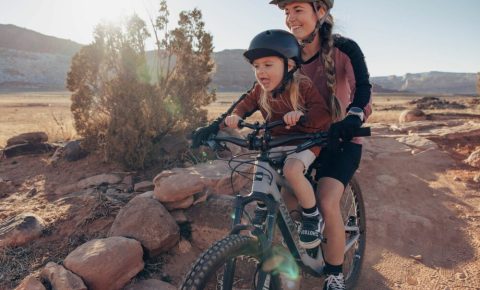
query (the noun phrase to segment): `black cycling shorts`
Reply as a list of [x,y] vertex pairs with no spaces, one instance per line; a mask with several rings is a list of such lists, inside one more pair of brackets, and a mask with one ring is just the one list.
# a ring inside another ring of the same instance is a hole
[[324,147],[319,156],[312,166],[316,169],[315,180],[318,180],[323,177],[328,177],[333,178],[341,182],[346,187],[349,182],[358,168],[360,163],[362,152],[362,145],[360,144],[349,142],[342,142],[338,151],[333,152]]

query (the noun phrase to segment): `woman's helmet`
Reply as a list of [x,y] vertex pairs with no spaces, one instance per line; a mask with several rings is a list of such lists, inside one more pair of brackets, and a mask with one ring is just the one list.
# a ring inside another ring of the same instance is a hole
[[[245,57],[251,64],[257,59],[270,56],[276,56],[283,59],[284,65],[283,79],[279,87],[275,89],[272,93],[274,97],[284,91],[287,84],[293,77],[294,73],[300,66],[302,62],[301,55],[301,48],[297,40],[294,35],[284,30],[274,29],[276,30],[269,30],[262,32],[253,38],[248,49],[244,54]],[[291,59],[295,62],[296,66],[288,72],[288,60]]]
[[334,4],[334,0],[273,0],[269,3],[279,6],[282,10],[287,4],[295,2],[316,3],[320,4],[322,2],[326,5],[328,9],[332,9]]
[[259,58],[270,56],[277,56],[287,61],[290,59],[294,60],[298,67],[301,62],[301,49],[294,35],[284,30],[275,29],[273,30],[269,30],[262,32],[254,37],[251,42],[248,49],[244,54],[250,63]]

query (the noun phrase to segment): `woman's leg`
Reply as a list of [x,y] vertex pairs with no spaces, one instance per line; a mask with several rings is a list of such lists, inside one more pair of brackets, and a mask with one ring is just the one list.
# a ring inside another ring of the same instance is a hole
[[344,186],[342,182],[330,177],[324,177],[318,180],[317,190],[321,212],[325,221],[325,226],[324,235],[327,241],[324,247],[325,252],[324,253],[326,262],[332,265],[339,265],[343,264],[345,243],[345,232],[344,223],[341,215],[340,206],[340,201],[344,191]]

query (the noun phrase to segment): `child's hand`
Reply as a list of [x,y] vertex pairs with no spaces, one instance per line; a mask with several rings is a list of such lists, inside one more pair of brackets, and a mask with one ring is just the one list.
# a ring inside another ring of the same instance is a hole
[[238,124],[240,120],[243,120],[238,116],[233,114],[231,115],[226,117],[224,122],[227,126],[227,127],[231,128],[238,129]]
[[291,111],[284,115],[283,119],[287,126],[285,127],[289,130],[292,126],[296,125],[300,118],[300,117],[304,115],[304,113],[300,111]]

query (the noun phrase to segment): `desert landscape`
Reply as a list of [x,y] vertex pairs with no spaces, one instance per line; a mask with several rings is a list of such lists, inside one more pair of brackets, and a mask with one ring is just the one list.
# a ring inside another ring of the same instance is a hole
[[[372,137],[365,138],[362,162],[357,174],[365,199],[367,216],[367,249],[358,289],[480,289],[480,156],[469,156],[480,150],[480,98],[468,96],[374,94],[374,113],[366,125],[372,128]],[[160,245],[145,248],[146,254],[139,259],[121,254],[122,261],[136,268],[134,278],[125,282],[125,289],[148,289],[138,286],[147,283],[163,283],[162,289],[175,289],[191,264],[201,252],[227,232],[231,210],[231,196],[226,192],[203,191],[181,201],[166,200],[162,202],[167,210],[158,214],[173,216],[173,225],[160,224],[151,217],[140,217],[136,206],[151,207],[146,201],[155,185],[152,181],[159,172],[154,169],[142,171],[127,171],[118,164],[106,163],[93,153],[75,162],[56,156],[54,150],[37,154],[21,154],[0,160],[0,265],[0,289],[13,289],[21,283],[43,282],[47,287],[58,274],[53,269],[59,265],[76,268],[71,253],[92,241],[107,240],[116,233],[133,231],[131,223],[138,219],[148,219]],[[66,141],[78,139],[72,124],[69,93],[64,92],[7,93],[0,95],[0,148],[5,148],[8,139],[22,133],[41,131],[49,137],[45,142],[60,149]],[[209,106],[209,117],[213,118],[225,110],[239,93],[218,93],[216,102]],[[301,289],[321,289],[318,282],[305,275]],[[12,234],[12,229],[31,217],[26,233],[19,228]],[[248,181],[238,180],[238,189],[248,193]],[[187,168],[173,169],[170,174],[191,174],[186,163]],[[121,247],[122,242],[116,241],[110,248]],[[214,179],[206,169],[205,179]]]

